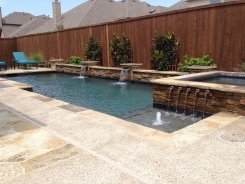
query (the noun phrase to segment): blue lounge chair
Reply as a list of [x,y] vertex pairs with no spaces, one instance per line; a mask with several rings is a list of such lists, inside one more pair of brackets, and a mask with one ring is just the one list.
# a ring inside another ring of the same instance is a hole
[[18,66],[19,69],[19,65],[23,65],[24,67],[28,65],[35,65],[37,69],[38,65],[38,61],[37,63],[36,61],[27,59],[24,52],[13,52],[13,56],[15,61]]
[[2,61],[1,59],[0,64],[0,71],[2,68],[6,70],[7,68],[7,66],[5,62],[6,61]]

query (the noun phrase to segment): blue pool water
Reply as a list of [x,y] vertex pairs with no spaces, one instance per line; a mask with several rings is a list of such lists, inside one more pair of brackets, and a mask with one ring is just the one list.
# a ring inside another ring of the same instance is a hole
[[210,83],[225,84],[232,85],[241,86],[245,86],[245,77],[241,78],[243,77],[229,77],[217,76],[219,77],[210,78],[202,80],[199,81],[201,81]]
[[122,117],[137,110],[143,109],[152,106],[152,88],[150,85],[135,83],[127,83],[127,85],[117,85],[116,82],[118,81],[95,78],[88,78],[82,79],[78,78],[73,75],[57,73],[53,73],[49,74],[27,75],[22,76],[9,77],[9,79],[28,84],[33,86],[33,91],[46,96],[58,99],[77,105],[87,108],[91,109],[118,117]]
[[[47,74],[27,75],[22,76],[8,77],[8,79],[28,84],[33,86],[33,91],[49,97],[59,99],[66,102],[108,114],[142,125],[167,132],[172,132],[185,127],[196,122],[201,119],[191,116],[184,116],[186,115],[166,111],[152,107],[152,87],[146,84],[132,83],[126,83],[119,85],[117,81],[95,78],[88,78],[82,79],[73,75],[57,73],[51,73]],[[161,113],[161,123],[156,123],[156,113]]]

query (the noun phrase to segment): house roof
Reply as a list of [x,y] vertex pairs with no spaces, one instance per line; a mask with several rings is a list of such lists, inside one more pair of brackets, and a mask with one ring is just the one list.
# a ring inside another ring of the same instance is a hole
[[29,21],[20,26],[14,31],[10,34],[9,33],[9,37],[15,37],[24,35],[36,28],[43,25],[43,24],[49,20],[50,20],[50,18],[44,15],[42,15],[37,17],[31,18],[33,19]]
[[[171,6],[170,6],[168,10],[175,10],[188,8],[193,7],[201,6],[211,4],[210,1],[211,0],[181,0],[175,4]],[[222,0],[225,2],[235,1],[237,0]]]
[[19,25],[17,25],[5,24],[7,25],[3,24],[2,31],[3,36],[5,37],[9,37],[9,35],[13,33],[17,28],[18,30]]
[[21,12],[14,12],[4,17],[3,18],[3,23],[6,24],[10,24],[21,25],[29,21],[33,18],[35,17],[35,16],[29,13]]
[[[62,25],[66,28],[69,28],[85,26],[103,23],[131,17],[135,17],[157,13],[167,10],[167,8],[158,6],[152,6],[144,2],[137,0],[124,0],[117,2],[110,0],[89,0],[83,3],[67,12],[63,14],[61,19],[58,23],[58,25]],[[45,24],[28,33],[31,34],[45,32],[53,31],[57,29],[56,25],[54,24],[53,20],[49,20]]]

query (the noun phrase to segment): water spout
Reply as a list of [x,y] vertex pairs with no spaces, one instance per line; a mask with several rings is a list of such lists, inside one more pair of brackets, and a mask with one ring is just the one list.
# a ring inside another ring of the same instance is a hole
[[116,86],[120,86],[123,87],[127,86],[126,80],[128,76],[128,70],[130,69],[122,69],[119,76],[119,80],[120,81],[111,83]]
[[120,77],[119,80],[119,82],[125,82],[127,78],[128,74],[128,69],[122,69],[119,77]]
[[169,90],[169,94],[167,107],[167,111],[169,111],[171,98],[171,94],[174,87],[175,86],[171,86]]
[[158,126],[163,125],[163,121],[161,119],[161,112],[157,112],[156,115],[156,119],[153,123],[153,126]]
[[86,66],[82,65],[79,73],[79,76],[73,77],[76,79],[85,79],[86,78],[85,73],[86,75]]
[[186,93],[185,99],[184,110],[185,115],[186,113],[186,109],[188,97],[188,95],[191,89],[189,88],[187,88]]
[[204,104],[202,114],[202,118],[206,117],[205,116],[206,107],[207,103],[207,95],[211,92],[208,90],[206,90],[204,96],[205,94],[204,99]]
[[86,70],[86,66],[82,65],[80,70],[80,74],[79,78],[85,78]]
[[200,91],[199,89],[196,89],[194,97],[194,104],[193,111],[193,115],[195,115],[195,111],[197,103],[197,98]]
[[179,102],[180,91],[182,90],[182,87],[179,87],[177,93],[176,106],[176,112],[178,112],[178,108]]

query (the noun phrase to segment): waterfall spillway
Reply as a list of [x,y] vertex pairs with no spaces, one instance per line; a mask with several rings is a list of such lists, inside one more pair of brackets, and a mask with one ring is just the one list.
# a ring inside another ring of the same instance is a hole
[[86,66],[82,65],[80,71],[80,77],[84,76],[82,77],[84,77],[86,72]]
[[125,82],[127,78],[128,74],[128,69],[122,69],[119,77],[120,77],[119,80],[119,82]]

